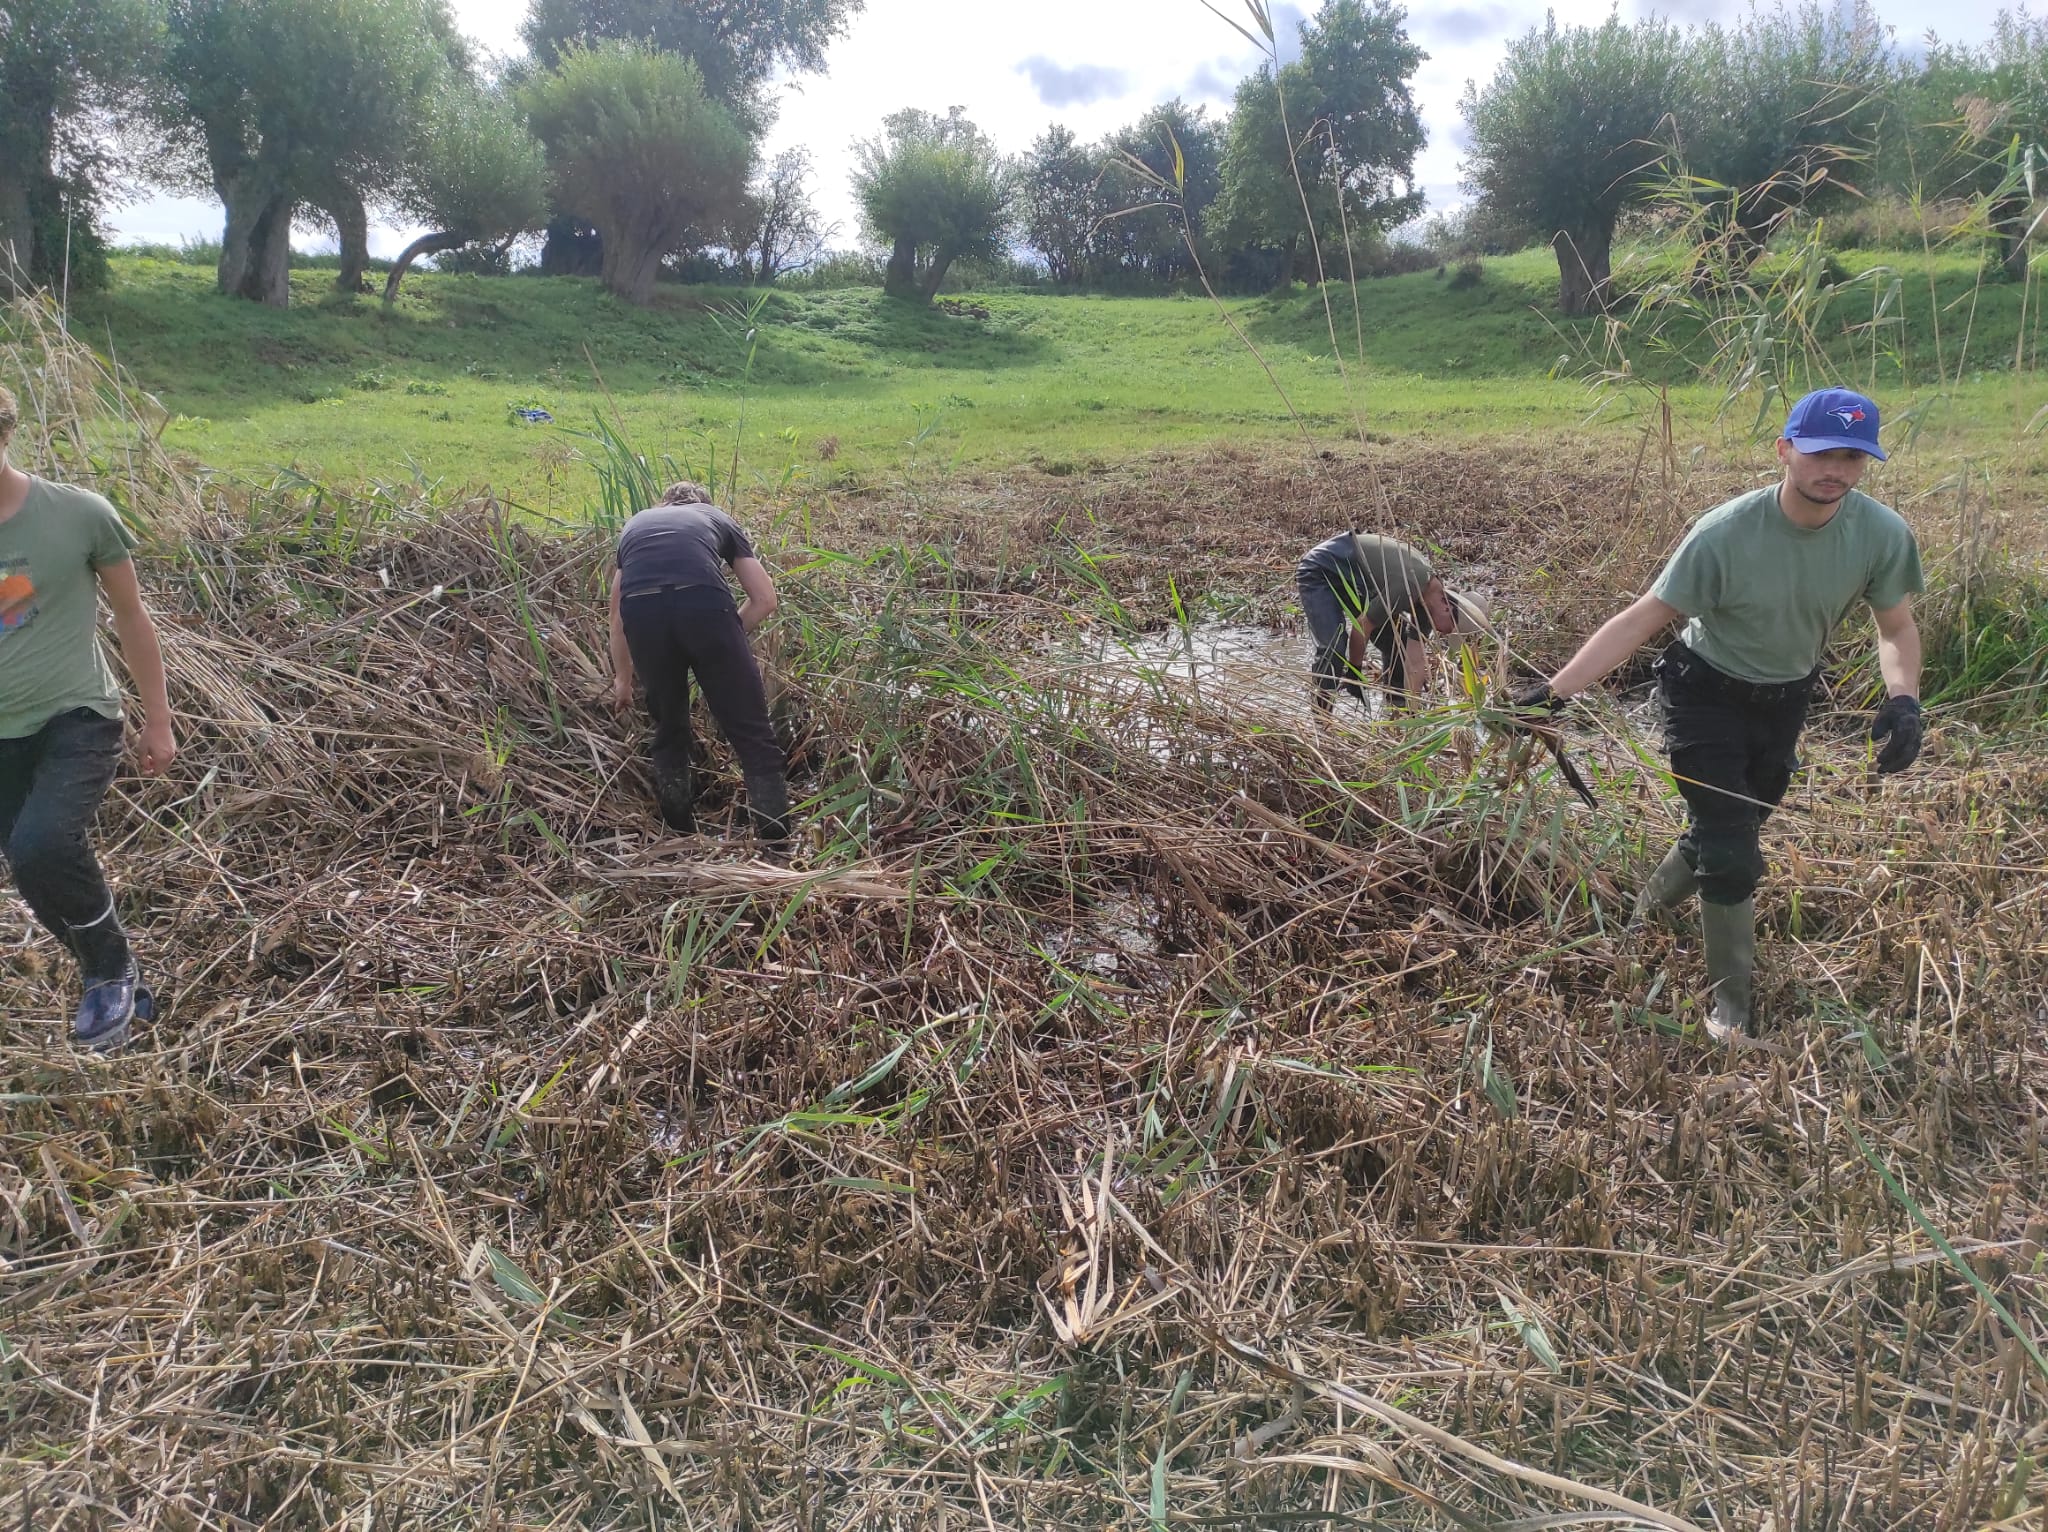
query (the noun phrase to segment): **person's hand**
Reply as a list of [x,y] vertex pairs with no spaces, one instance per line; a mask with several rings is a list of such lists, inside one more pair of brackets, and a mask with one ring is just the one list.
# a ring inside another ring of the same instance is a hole
[[1879,774],[1888,775],[1901,771],[1912,764],[1920,752],[1924,733],[1921,705],[1916,697],[1903,694],[1890,697],[1876,713],[1869,731],[1870,740],[1879,744],[1875,764]]
[[610,692],[610,700],[613,707],[622,712],[631,710],[634,700],[633,678],[629,675],[617,675],[612,682]]
[[143,774],[150,776],[160,775],[168,769],[178,754],[178,747],[173,728],[168,718],[148,718],[141,729],[138,744],[138,763]]
[[1507,726],[1513,732],[1529,734],[1566,706],[1566,699],[1556,696],[1547,680],[1521,685],[1510,693]]

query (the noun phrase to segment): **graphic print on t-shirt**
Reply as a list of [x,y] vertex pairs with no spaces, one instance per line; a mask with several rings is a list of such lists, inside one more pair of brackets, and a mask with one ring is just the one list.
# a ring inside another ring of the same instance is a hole
[[4,639],[27,626],[37,616],[36,588],[27,559],[0,559],[0,639]]

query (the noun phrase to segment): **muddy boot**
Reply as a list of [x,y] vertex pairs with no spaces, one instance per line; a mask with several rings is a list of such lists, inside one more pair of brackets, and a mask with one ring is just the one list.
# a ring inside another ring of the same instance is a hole
[[755,833],[769,856],[779,861],[788,855],[790,834],[788,794],[786,776],[781,772],[745,773],[748,810]]
[[659,816],[666,827],[676,835],[694,834],[697,827],[694,815],[692,771],[687,767],[678,770],[657,761],[652,768]]
[[1702,920],[1707,971],[1714,999],[1706,1025],[1707,1036],[1724,1045],[1753,1034],[1752,996],[1756,949],[1753,897],[1731,906],[1702,901]]
[[1674,909],[1697,891],[1698,881],[1696,872],[1680,844],[1674,844],[1640,890],[1628,920],[1627,928],[1632,931],[1641,930],[1653,912]]

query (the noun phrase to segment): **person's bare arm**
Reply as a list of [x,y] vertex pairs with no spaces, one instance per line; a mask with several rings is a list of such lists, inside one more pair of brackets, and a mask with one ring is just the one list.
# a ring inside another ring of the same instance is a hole
[[155,626],[143,600],[132,559],[96,570],[98,582],[110,605],[124,663],[135,686],[143,713],[137,762],[145,775],[157,775],[168,769],[177,753],[163,658]]
[[634,671],[630,650],[626,641],[622,617],[622,581],[619,570],[614,569],[612,573],[609,607],[609,651],[613,671],[612,702],[621,709],[630,707],[633,699]]
[[1919,697],[1922,666],[1922,645],[1908,595],[1895,606],[1873,612],[1878,631],[1878,661],[1888,696]]
[[745,557],[733,561],[732,568],[747,597],[738,610],[744,630],[751,635],[777,608],[779,600],[772,580],[759,558]]
[[1677,608],[1647,593],[1607,621],[1580,648],[1549,682],[1552,694],[1559,698],[1570,698],[1591,687],[1622,664],[1655,635],[1684,616]]
[[1406,682],[1406,701],[1412,705],[1423,705],[1434,695],[1435,681],[1433,660],[1428,647],[1421,638],[1411,637],[1403,641],[1403,675]]

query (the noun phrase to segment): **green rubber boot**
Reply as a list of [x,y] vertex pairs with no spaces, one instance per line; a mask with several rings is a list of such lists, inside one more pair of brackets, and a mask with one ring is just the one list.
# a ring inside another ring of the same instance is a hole
[[1723,1045],[1754,1033],[1752,1002],[1756,947],[1753,897],[1731,906],[1702,901],[1702,922],[1708,975],[1714,998],[1706,1026],[1708,1036]]
[[1654,911],[1673,909],[1697,891],[1698,881],[1696,872],[1679,844],[1674,844],[1640,890],[1628,921],[1629,930],[1641,929]]
[[786,860],[789,854],[791,830],[789,800],[786,777],[782,772],[748,772],[744,774],[748,810],[756,836],[760,840],[765,855],[772,860]]

